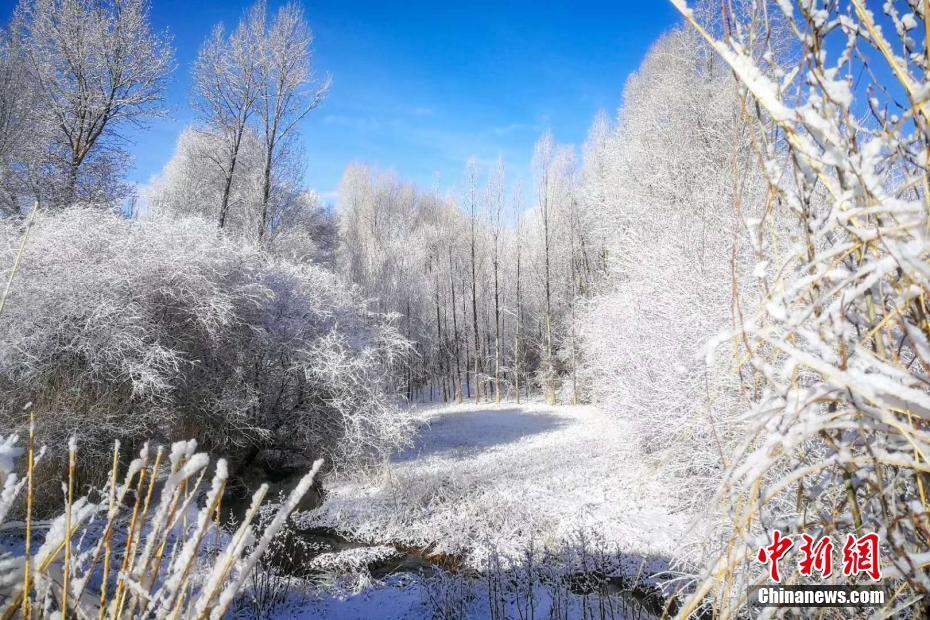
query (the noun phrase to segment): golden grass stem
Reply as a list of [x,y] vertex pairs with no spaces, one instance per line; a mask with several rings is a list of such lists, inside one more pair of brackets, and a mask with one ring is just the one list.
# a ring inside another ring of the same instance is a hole
[[227,547],[231,552],[224,565],[219,579],[215,580],[214,586],[206,595],[202,613],[198,616],[198,620],[204,620],[209,617],[214,598],[219,595],[220,584],[225,582],[231,573],[236,561],[236,550],[242,545],[251,524],[258,512],[259,507],[264,500],[268,487],[264,485],[256,493],[252,505],[244,518],[232,540]]
[[74,495],[74,482],[76,466],[76,441],[72,438],[69,447],[67,502],[65,520],[64,563],[62,590],[62,618],[67,620],[68,616],[69,590],[70,584],[72,541],[72,526]]
[[[100,605],[100,612],[99,617],[103,619],[106,607],[108,586],[107,581],[110,569],[110,565],[112,549],[112,527],[108,525],[108,529],[104,536],[104,562],[101,586]],[[112,517],[115,506],[116,498],[116,486],[119,452],[119,441],[114,444],[113,456],[111,470],[109,501],[109,514]]]
[[[175,616],[179,611],[181,602],[183,601],[183,584],[185,584],[190,570],[197,553],[196,551],[185,563],[182,569],[180,582],[182,585],[174,595],[177,598],[172,600],[169,605],[173,610]],[[209,518],[205,518],[203,527],[196,532],[195,549],[199,550],[201,544],[209,529],[211,522]],[[212,505],[207,508],[207,515],[213,513],[219,505],[219,502],[226,485],[226,480],[220,482],[218,491]]]
[[[170,532],[177,524],[177,519],[176,515],[181,497],[182,493],[180,484],[174,490],[166,520],[166,526],[164,530],[157,533],[153,531],[152,536],[159,536],[161,539],[154,557],[147,560],[146,564],[143,568],[142,573],[149,576],[146,592],[150,594],[159,573],[167,545]],[[198,488],[203,477],[203,471],[202,471],[194,488]]]
[[[157,475],[164,451],[162,446],[159,446],[156,453],[156,457],[150,477],[149,485],[144,504],[140,517],[140,524],[138,528],[139,536],[141,539],[141,534],[144,529],[153,494],[154,488],[157,481]],[[135,608],[136,603],[134,602],[130,612]],[[136,550],[141,541],[136,545]]]
[[139,472],[139,479],[136,489],[136,498],[127,536],[126,549],[120,571],[121,575],[118,580],[116,593],[114,595],[114,602],[116,607],[115,616],[117,618],[121,617],[127,589],[126,584],[129,569],[131,568],[135,549],[133,543],[135,539],[136,528],[138,521],[138,517],[143,501],[142,491],[145,477],[145,465]]
[[35,443],[35,425],[34,412],[30,409],[30,415],[29,434],[27,452],[27,495],[26,499],[24,569],[22,604],[22,612],[24,619],[28,620],[31,616],[31,598],[30,594],[31,586],[31,567],[32,561],[31,550],[33,494],[34,481],[33,476],[35,455],[34,451]]

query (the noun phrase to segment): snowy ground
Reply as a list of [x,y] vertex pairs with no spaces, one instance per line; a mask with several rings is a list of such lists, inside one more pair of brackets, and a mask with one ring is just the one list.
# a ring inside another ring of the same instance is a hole
[[492,548],[507,556],[518,555],[530,542],[537,546],[556,545],[582,532],[603,538],[604,542],[634,557],[673,558],[690,522],[686,515],[673,513],[662,480],[658,479],[621,423],[588,406],[548,406],[538,401],[525,404],[463,404],[423,410],[421,426],[413,447],[395,456],[383,470],[330,480],[328,498],[322,509],[303,518],[373,542],[402,542],[431,548],[432,552],[459,555],[468,564],[480,568]]
[[[298,517],[302,524],[334,527],[349,536],[374,543],[401,543],[458,557],[466,566],[481,569],[493,548],[504,556],[517,557],[531,544],[537,549],[577,544],[580,532],[593,546],[621,551],[630,574],[651,573],[665,569],[689,531],[689,516],[673,512],[666,488],[630,437],[624,424],[589,406],[549,406],[540,402],[483,405],[467,404],[422,409],[420,425],[413,447],[394,456],[383,468],[329,479],[324,507]],[[376,608],[380,618],[420,618],[430,595],[417,579],[399,578],[355,594],[321,600],[288,610],[288,616],[347,618],[365,618]],[[479,618],[486,605],[476,601],[474,615]]]

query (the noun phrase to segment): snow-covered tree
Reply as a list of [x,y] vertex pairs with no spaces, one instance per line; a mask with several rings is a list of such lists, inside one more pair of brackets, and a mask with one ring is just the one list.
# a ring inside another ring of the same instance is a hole
[[295,149],[297,149],[298,123],[320,104],[328,88],[328,80],[321,84],[316,84],[312,61],[312,33],[299,4],[291,2],[280,7],[271,23],[267,25],[266,4],[261,0],[250,19],[250,28],[258,38],[256,75],[257,79],[257,133],[261,139],[263,164],[260,179],[259,226],[256,236],[260,242],[275,225],[273,209],[273,189],[286,185],[282,180],[289,166],[295,165]]
[[[276,236],[297,220],[306,223],[316,207],[306,208],[308,195],[302,183],[304,154],[299,141],[299,124],[322,100],[328,84],[316,85],[312,62],[312,33],[300,7],[293,3],[282,6],[270,21],[267,4],[262,0],[250,8],[230,35],[218,24],[200,50],[194,66],[193,104],[199,119],[179,137],[176,153],[148,193],[148,203],[182,213],[199,213],[240,237],[257,240],[270,248]],[[298,232],[286,232],[293,239]]]
[[258,224],[258,206],[261,164],[261,148],[258,137],[248,127],[244,132],[236,152],[236,167],[233,180],[227,189],[228,178],[225,170],[216,164],[216,157],[226,149],[225,139],[218,134],[188,127],[179,135],[175,151],[159,175],[150,182],[143,197],[152,211],[173,213],[178,216],[197,215],[212,221],[217,221],[217,206],[225,198],[228,210],[224,218],[224,230],[231,236],[244,239],[254,238],[254,231]]
[[753,254],[745,242],[745,222],[761,215],[766,200],[765,184],[750,145],[751,115],[741,104],[736,82],[727,68],[692,31],[680,27],[660,37],[626,85],[621,108],[614,124],[598,117],[586,144],[580,211],[596,218],[607,255],[607,276],[594,283],[596,294],[584,305],[576,323],[583,341],[584,377],[592,396],[616,415],[633,421],[639,439],[666,475],[680,480],[681,500],[704,510],[706,495],[715,492],[740,436],[740,416],[752,391],[738,371],[744,348],[738,339],[729,340],[715,362],[707,364],[703,352],[708,341],[755,308],[758,295],[752,274]]
[[119,130],[160,112],[165,78],[173,67],[172,52],[166,36],[151,31],[148,0],[21,0],[12,24],[20,41],[31,81],[37,92],[37,115],[29,121],[42,150],[30,164],[42,178],[42,183],[32,183],[41,201],[56,206],[66,206],[76,203],[111,204],[127,192],[119,181],[125,157],[121,150]]
[[221,24],[215,26],[210,36],[200,49],[194,68],[193,104],[203,124],[203,131],[210,136],[209,147],[203,155],[216,166],[222,175],[222,187],[217,207],[216,221],[221,229],[225,226],[232,199],[233,183],[237,176],[237,166],[244,143],[248,139],[249,121],[254,113],[258,92],[258,63],[265,8],[264,3],[253,6],[231,34],[227,36]]
[[36,175],[36,164],[41,162],[41,148],[47,141],[38,128],[42,126],[38,118],[38,95],[35,83],[30,77],[22,39],[17,28],[10,27],[0,31],[0,213],[17,214],[37,198],[39,187],[44,180]]

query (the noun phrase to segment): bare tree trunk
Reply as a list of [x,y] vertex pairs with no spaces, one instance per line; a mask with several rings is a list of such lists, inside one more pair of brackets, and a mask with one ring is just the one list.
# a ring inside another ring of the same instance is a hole
[[[408,401],[412,400],[412,365],[407,363],[407,395]],[[410,304],[408,299],[406,303],[406,337],[409,341],[411,336],[410,323]]]
[[[467,344],[467,329],[463,324],[463,338],[466,338],[465,355],[466,358],[465,363],[466,397],[471,399],[472,383],[473,377],[468,376],[471,370],[470,350]],[[462,308],[463,322],[467,321],[467,312],[465,295],[463,293]],[[465,277],[463,273],[462,278],[462,288],[465,289]]]
[[517,216],[517,237],[516,260],[516,322],[514,348],[514,370],[516,398],[518,405],[520,402],[520,383],[521,361],[521,337],[522,315],[521,276],[521,264],[522,242],[519,217],[519,213]]
[[[483,361],[486,362],[489,360],[492,346],[491,343],[491,331],[489,326],[490,316],[489,303],[483,304],[484,326],[484,338]],[[486,398],[490,400],[490,394],[492,379],[486,376],[484,382],[484,393]]]
[[260,245],[263,241],[267,226],[269,205],[270,204],[271,182],[272,154],[274,148],[272,143],[272,146],[266,146],[265,160],[264,162],[262,182],[262,193],[260,209],[261,213],[260,226],[258,232],[258,241]]
[[546,385],[546,399],[549,404],[554,404],[555,398],[553,381],[555,371],[552,356],[552,322],[551,299],[550,254],[549,216],[548,193],[548,174],[543,187],[543,218],[544,236],[545,310],[545,363]]
[[233,143],[228,168],[225,172],[224,187],[221,199],[218,222],[218,227],[223,229],[227,217],[232,184],[238,159],[238,154],[241,144],[241,139],[243,134],[244,126],[238,129],[237,134]]
[[[572,217],[572,224],[570,232],[570,240],[571,250],[570,254],[571,276],[571,281],[569,294],[570,314],[571,361],[572,363],[572,404],[574,405],[578,403],[577,394],[578,389],[577,376],[577,353],[575,331],[575,298],[577,294],[578,286],[579,271],[577,266],[575,254],[575,236],[574,217]],[[575,205],[573,201],[573,213]]]
[[[222,192],[218,221],[218,226],[220,229],[224,228],[227,215],[231,186],[233,178],[233,173],[231,169],[225,176],[223,194]],[[235,164],[235,157],[232,161],[233,167]]]
[[460,364],[460,342],[457,318],[457,310],[453,269],[452,252],[450,247],[449,252],[449,268],[452,310],[454,337],[454,349],[456,368],[456,374],[458,381],[456,393],[456,402],[462,403],[462,372]]
[[495,398],[498,405],[501,401],[500,380],[500,369],[501,357],[500,353],[501,325],[500,311],[499,284],[498,253],[497,241],[495,238],[494,259],[493,264],[494,272],[495,334]]
[[[443,346],[441,322],[440,317],[439,294],[439,277],[437,268],[434,278],[435,282],[435,292],[434,296],[436,323],[437,341],[436,352],[436,356],[438,368],[438,377],[443,377]],[[447,394],[445,390],[445,385],[443,384],[442,388],[443,400],[445,403],[447,399]]]
[[71,207],[75,201],[77,186],[77,178],[80,165],[75,154],[72,158],[68,168],[67,183],[63,200],[62,207]]
[[475,399],[476,403],[480,401],[481,395],[479,375],[481,371],[480,358],[480,338],[478,329],[477,308],[476,256],[476,222],[474,201],[473,197],[472,202],[471,235],[471,260],[472,308],[474,343],[474,353],[475,359],[474,366],[475,388]]
[[[455,355],[455,344],[453,340],[447,347],[446,352],[445,379],[448,386],[448,400],[454,400],[457,388],[456,383],[456,377],[454,371],[453,363],[451,356]],[[448,307],[443,306],[442,314],[443,318],[443,324],[444,332],[449,335]]]

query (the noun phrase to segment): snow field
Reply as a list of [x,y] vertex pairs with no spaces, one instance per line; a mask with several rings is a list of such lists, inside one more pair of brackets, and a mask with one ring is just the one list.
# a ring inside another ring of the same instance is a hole
[[493,549],[504,557],[517,557],[530,545],[553,548],[581,532],[601,538],[602,542],[634,557],[673,560],[689,528],[689,516],[675,510],[661,480],[625,429],[625,424],[589,406],[549,406],[539,401],[520,404],[465,404],[423,409],[418,415],[419,428],[412,447],[392,457],[383,467],[360,474],[339,476],[327,482],[328,497],[321,509],[297,516],[302,525],[330,526],[356,538],[379,543],[391,542],[422,546],[432,553],[458,556],[465,565],[481,569]]

